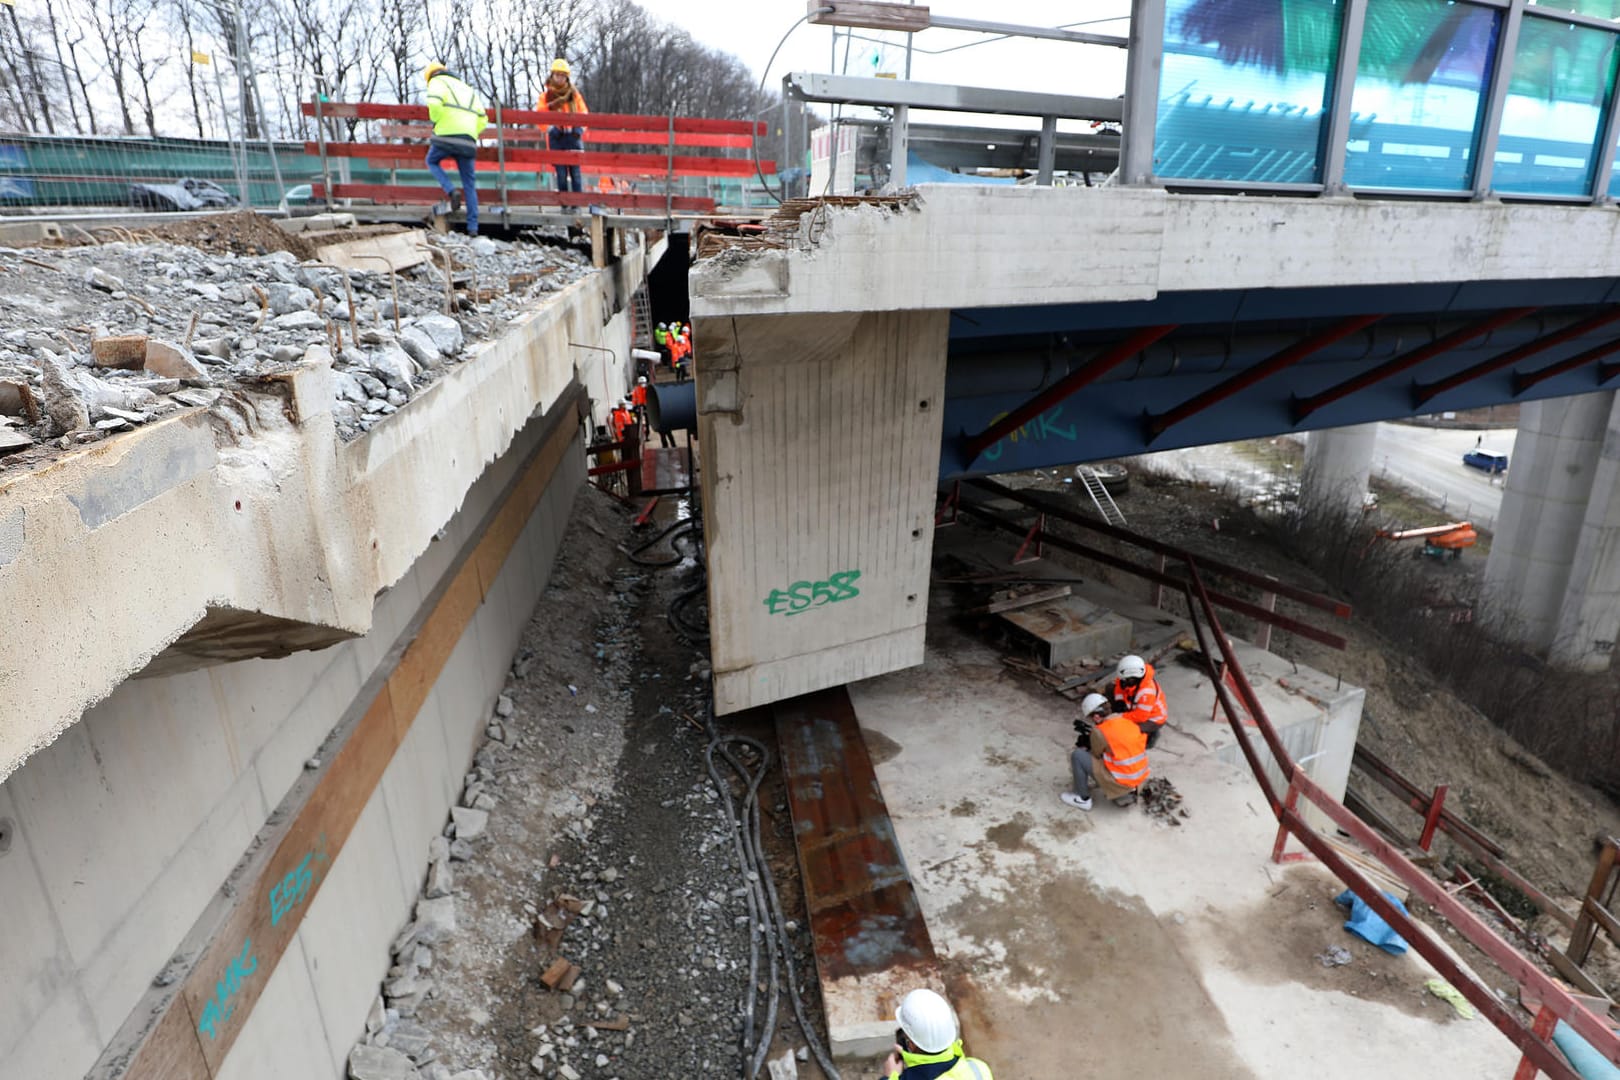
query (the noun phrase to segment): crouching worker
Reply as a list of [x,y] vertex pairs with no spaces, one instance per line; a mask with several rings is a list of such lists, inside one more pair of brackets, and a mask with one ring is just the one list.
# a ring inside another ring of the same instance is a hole
[[890,1080],[994,1080],[989,1066],[981,1060],[966,1056],[959,1034],[956,1016],[950,1004],[935,991],[917,988],[906,995],[897,1013],[896,1045],[884,1064],[883,1078]]
[[1155,746],[1167,720],[1167,710],[1163,694],[1157,682],[1154,668],[1139,656],[1126,654],[1118,663],[1112,694],[1112,710],[1123,714],[1140,728],[1147,737],[1147,747]]
[[1077,735],[1076,747],[1071,753],[1073,792],[1063,792],[1060,799],[1067,804],[1088,811],[1092,808],[1091,788],[1094,784],[1118,805],[1126,806],[1135,801],[1137,790],[1150,774],[1147,750],[1148,737],[1128,714],[1112,714],[1110,700],[1094,693],[1086,696],[1081,705],[1082,717],[1074,722]]

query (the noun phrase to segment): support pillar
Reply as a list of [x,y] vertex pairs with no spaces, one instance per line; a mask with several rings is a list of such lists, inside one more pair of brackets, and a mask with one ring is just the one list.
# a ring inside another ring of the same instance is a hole
[[948,315],[945,311],[897,311],[878,313],[737,316],[694,321],[700,348],[697,387],[716,710],[725,714],[922,663],[942,420]]
[[1620,401],[1612,392],[1590,396],[1611,399],[1601,445],[1591,465],[1592,484],[1549,652],[1549,662],[1561,669],[1590,672],[1607,670],[1620,632],[1620,459]]
[[[1599,558],[1606,520],[1620,514],[1613,490],[1617,478],[1612,464],[1602,461],[1606,445],[1620,453],[1620,438],[1613,437],[1615,394],[1606,392],[1525,404],[1484,581],[1484,615],[1496,631],[1535,650],[1550,649],[1560,635],[1566,607],[1581,611],[1586,605],[1581,595],[1613,556]],[[1594,531],[1588,536],[1588,515],[1594,518]],[[1606,476],[1607,491],[1596,483]],[[1601,506],[1590,506],[1596,495]],[[1607,601],[1613,603],[1613,584]],[[1606,655],[1597,667],[1607,666]]]
[[1357,516],[1361,513],[1374,453],[1377,427],[1374,423],[1349,427],[1311,431],[1307,438],[1300,501],[1306,512]]

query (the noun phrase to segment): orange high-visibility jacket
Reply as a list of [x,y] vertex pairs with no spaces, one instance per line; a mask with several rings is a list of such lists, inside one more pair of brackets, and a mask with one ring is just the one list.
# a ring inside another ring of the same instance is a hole
[[1122,786],[1133,789],[1138,787],[1151,775],[1146,747],[1147,737],[1125,713],[1105,718],[1094,728],[1108,742],[1102,760],[1110,776]]
[[1116,679],[1113,689],[1113,698],[1127,704],[1127,710],[1121,715],[1136,723],[1152,723],[1161,726],[1167,722],[1167,711],[1163,694],[1157,683],[1153,666],[1149,663],[1144,677],[1133,695]]
[[619,407],[615,407],[611,414],[611,419],[615,441],[622,441],[625,430],[635,423],[635,416],[630,410]]
[[631,390],[631,400],[633,405],[638,406],[645,406],[647,399],[647,386],[638,385]]

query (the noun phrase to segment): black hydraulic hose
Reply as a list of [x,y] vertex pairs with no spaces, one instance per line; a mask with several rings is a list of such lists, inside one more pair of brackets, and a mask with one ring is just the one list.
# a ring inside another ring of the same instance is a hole
[[625,551],[628,558],[637,565],[656,568],[673,566],[679,563],[684,556],[678,551],[666,559],[644,558],[641,554],[669,536],[671,548],[690,531],[696,526],[696,520],[692,518],[676,520],[655,535],[636,547]]
[[695,621],[685,611],[685,607],[694,599],[705,594],[707,585],[705,576],[692,586],[678,594],[671,600],[667,608],[667,614],[670,621],[679,631],[696,640],[706,640],[710,637],[707,623]]

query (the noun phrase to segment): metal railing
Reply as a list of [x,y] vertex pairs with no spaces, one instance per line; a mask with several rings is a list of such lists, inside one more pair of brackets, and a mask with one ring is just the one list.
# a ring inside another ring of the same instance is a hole
[[[960,482],[1041,512],[1043,541],[1177,590],[1184,599],[1201,652],[1210,666],[1218,710],[1223,712],[1254,778],[1279,824],[1272,860],[1287,863],[1308,856],[1285,851],[1290,837],[1295,839],[1409,943],[1412,948],[1524,1053],[1519,1075],[1530,1076],[1538,1069],[1556,1080],[1582,1080],[1549,1041],[1556,1021],[1562,1021],[1609,1060],[1620,1063],[1620,1035],[1559,982],[1508,942],[1484,920],[1316,782],[1291,757],[1252,686],[1216,612],[1217,604],[1320,641],[1324,632],[1272,613],[1220,596],[1205,585],[1202,570],[1218,564],[1057,507],[1048,501],[982,478]],[[1421,925],[1301,815],[1303,799],[1357,843],[1508,975],[1540,1001],[1535,1024],[1527,1026]],[[1179,561],[1179,575],[1166,574],[1043,532],[1045,516],[1129,542]],[[1334,607],[1333,600],[1270,582],[1273,591],[1319,608]],[[1248,726],[1253,725],[1287,787],[1279,794]],[[1598,867],[1606,886],[1615,871],[1615,859]],[[957,500],[957,508],[972,515],[974,508]],[[1238,568],[1221,566],[1219,572],[1230,577]],[[1452,822],[1436,809],[1436,822]],[[1606,926],[1601,915],[1593,914],[1593,920]]]

